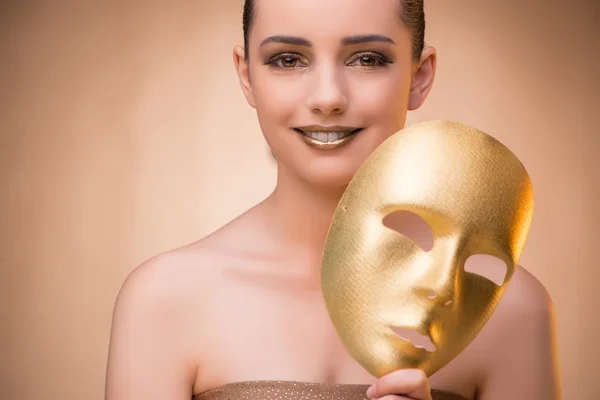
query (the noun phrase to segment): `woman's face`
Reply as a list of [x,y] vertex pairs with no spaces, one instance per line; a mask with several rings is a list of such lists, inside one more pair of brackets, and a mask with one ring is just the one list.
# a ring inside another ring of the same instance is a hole
[[397,0],[256,0],[256,13],[250,36],[248,64],[243,60],[243,48],[237,47],[234,55],[242,87],[250,105],[256,109],[261,129],[279,164],[282,173],[293,174],[313,184],[328,186],[345,186],[363,162],[386,138],[404,127],[407,110],[419,108],[432,85],[435,67],[434,49],[426,48],[420,61],[414,62],[412,55],[412,40],[408,30],[401,20]]

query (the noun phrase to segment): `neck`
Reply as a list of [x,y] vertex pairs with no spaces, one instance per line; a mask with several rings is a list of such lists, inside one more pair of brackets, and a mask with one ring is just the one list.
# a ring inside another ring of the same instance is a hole
[[301,260],[320,263],[328,231],[334,212],[346,186],[336,187],[323,187],[312,184],[287,171],[281,165],[278,170],[277,184],[275,189],[265,203],[270,209],[274,217],[274,225],[278,240],[285,243],[282,248],[293,249],[294,253],[298,255]]

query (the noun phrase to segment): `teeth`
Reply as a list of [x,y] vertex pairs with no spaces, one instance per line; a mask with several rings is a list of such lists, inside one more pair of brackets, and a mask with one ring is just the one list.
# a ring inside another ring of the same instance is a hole
[[305,135],[315,140],[325,143],[331,143],[341,139],[347,136],[353,132],[304,132]]

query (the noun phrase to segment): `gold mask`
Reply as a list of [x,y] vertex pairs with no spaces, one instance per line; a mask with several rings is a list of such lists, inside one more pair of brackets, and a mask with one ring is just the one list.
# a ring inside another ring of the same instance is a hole
[[[530,227],[533,209],[533,192],[528,174],[516,156],[497,140],[480,131],[462,124],[443,121],[417,123],[390,137],[371,155],[352,180],[337,207],[327,238],[322,267],[322,290],[328,312],[342,342],[352,357],[374,376],[379,377],[398,369],[421,368],[429,377],[458,355],[475,337],[487,322],[502,296],[518,262]],[[399,210],[410,212],[425,221],[433,234],[433,246],[427,252],[406,236],[384,225],[384,217]],[[465,270],[465,260],[474,255],[494,256],[507,266],[504,281],[497,284],[485,277]],[[398,329],[427,336],[436,351],[418,347],[398,334]]]

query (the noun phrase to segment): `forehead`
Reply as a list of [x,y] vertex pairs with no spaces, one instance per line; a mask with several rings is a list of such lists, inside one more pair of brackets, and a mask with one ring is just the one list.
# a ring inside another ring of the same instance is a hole
[[308,38],[329,37],[333,36],[338,37],[347,35],[360,34],[384,33],[400,41],[409,34],[401,20],[398,0],[255,0],[256,12],[252,34],[258,40],[267,36],[281,34],[302,36]]

